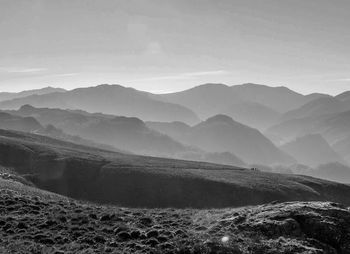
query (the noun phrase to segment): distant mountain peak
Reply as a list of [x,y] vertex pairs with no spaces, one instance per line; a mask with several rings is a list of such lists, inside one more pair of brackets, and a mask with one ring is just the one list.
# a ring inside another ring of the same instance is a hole
[[187,90],[181,92],[191,91],[206,90],[214,90],[223,89],[227,89],[230,87],[226,85],[221,83],[206,83],[194,87]]
[[222,122],[230,124],[232,124],[236,122],[230,117],[226,115],[222,114],[218,114],[218,115],[213,116],[207,119],[205,122]]
[[257,88],[261,88],[272,89],[288,91],[293,93],[297,93],[296,92],[292,90],[287,87],[283,86],[270,86],[262,84],[250,83],[245,83],[238,85],[234,85],[230,87],[244,87]]
[[195,87],[194,88],[210,87],[229,87],[225,84],[221,83],[204,83],[206,84],[202,84]]
[[37,109],[29,104],[26,104],[22,106],[19,108],[19,111],[23,112],[24,111],[31,111]]
[[112,117],[111,121],[117,123],[122,123],[129,124],[133,126],[145,126],[145,123],[140,119],[136,117],[117,116],[113,118]]
[[334,97],[336,98],[342,101],[342,100],[346,100],[350,98],[350,91],[345,91],[347,92],[344,92]]

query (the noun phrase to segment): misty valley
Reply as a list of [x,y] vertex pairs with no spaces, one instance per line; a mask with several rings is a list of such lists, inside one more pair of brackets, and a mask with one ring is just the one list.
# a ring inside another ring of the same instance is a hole
[[9,0],[0,0],[0,254],[350,254],[350,17],[350,1],[306,0]]
[[[70,90],[47,88],[12,94],[0,93],[0,155],[1,211],[0,224],[4,237],[1,241],[4,250],[15,252],[77,252],[89,249],[97,253],[115,251],[165,253],[273,253],[282,249],[287,253],[291,250],[303,253],[318,253],[318,249],[328,253],[346,253],[349,247],[347,240],[350,234],[344,223],[350,223],[350,213],[346,208],[350,203],[350,185],[349,150],[350,128],[346,128],[350,105],[343,94],[334,97],[327,95],[302,95],[286,88],[249,84],[230,87],[222,84],[207,84],[171,94],[152,94],[117,85],[106,85]],[[329,99],[344,106],[323,113]],[[335,231],[329,231],[329,222]],[[278,103],[275,97],[284,99]]]

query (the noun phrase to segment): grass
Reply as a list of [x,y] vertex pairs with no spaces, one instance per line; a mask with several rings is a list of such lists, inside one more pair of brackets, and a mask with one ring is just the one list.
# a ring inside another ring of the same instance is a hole
[[114,204],[131,207],[174,207],[211,208],[234,207],[261,204],[274,201],[310,201],[314,200],[340,202],[350,206],[350,186],[305,176],[266,173],[242,168],[199,162],[169,159],[124,154],[75,144],[37,135],[11,131],[0,130],[0,165],[13,169],[17,175],[25,178],[40,188],[77,199],[107,204]]

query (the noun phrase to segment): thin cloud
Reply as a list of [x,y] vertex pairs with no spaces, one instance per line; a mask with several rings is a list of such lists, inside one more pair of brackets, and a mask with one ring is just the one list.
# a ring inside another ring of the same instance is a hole
[[350,78],[343,78],[341,79],[335,79],[329,80],[327,81],[340,82],[350,82]]
[[44,77],[67,77],[79,75],[81,73],[61,73],[63,74],[57,74],[47,75]]
[[45,68],[21,68],[5,67],[0,67],[0,71],[2,72],[13,73],[33,73],[42,72],[48,70]]
[[176,75],[162,76],[154,77],[129,80],[130,82],[141,81],[151,81],[170,80],[185,80],[194,79],[197,77],[205,76],[218,75],[226,75],[231,73],[225,70],[216,70],[214,71],[207,71],[195,72],[181,73]]
[[214,71],[208,71],[196,72],[186,73],[183,75],[188,76],[200,76],[217,75],[225,75],[231,73],[225,70],[216,70]]

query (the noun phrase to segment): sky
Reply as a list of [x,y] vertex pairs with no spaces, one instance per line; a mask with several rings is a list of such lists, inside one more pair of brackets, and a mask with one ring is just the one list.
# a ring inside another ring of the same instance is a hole
[[304,94],[318,92],[336,94],[350,89],[350,0],[168,0],[0,0],[0,91],[17,91],[50,86],[72,89],[78,87],[94,86],[100,84],[118,84],[156,93],[163,93],[183,90],[204,83],[224,83],[228,85],[247,83],[255,83],[273,86],[285,86]]

